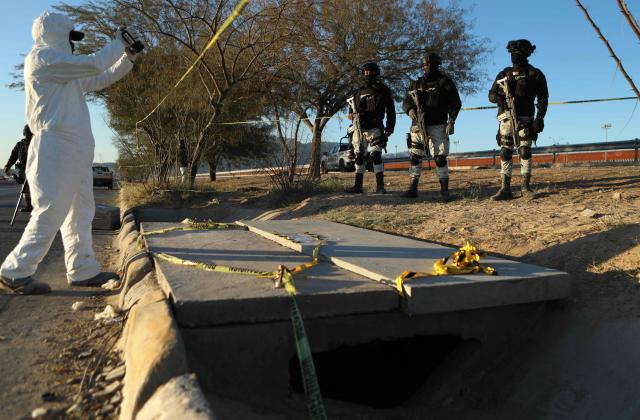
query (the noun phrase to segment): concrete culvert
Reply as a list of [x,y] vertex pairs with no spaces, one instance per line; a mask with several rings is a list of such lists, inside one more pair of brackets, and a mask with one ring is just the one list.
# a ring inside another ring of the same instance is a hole
[[[429,377],[463,341],[460,337],[451,335],[440,335],[436,336],[417,336],[410,338],[391,341],[376,341],[360,345],[346,346],[330,351],[312,353],[320,386],[323,397],[365,405],[378,409],[385,409],[398,407],[408,400],[416,393]],[[295,356],[290,359],[289,366],[290,384],[294,392],[304,393],[298,358]]]

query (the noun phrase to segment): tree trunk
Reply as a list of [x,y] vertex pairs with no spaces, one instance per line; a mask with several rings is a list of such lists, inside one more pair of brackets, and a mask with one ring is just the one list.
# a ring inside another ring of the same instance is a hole
[[289,154],[290,164],[289,181],[291,184],[294,182],[295,176],[297,172],[298,154],[298,145],[299,131],[302,121],[298,120],[294,134],[293,139],[293,143],[292,148],[289,149],[290,155]]
[[193,186],[195,182],[196,177],[199,164],[198,165],[199,160],[197,161],[192,162],[190,169],[189,184],[189,188],[193,188]]
[[217,160],[211,160],[208,162],[209,168],[209,174],[210,180],[211,182],[216,181],[217,164]]
[[316,118],[314,122],[312,134],[312,145],[311,160],[309,170],[309,179],[320,179],[321,146],[321,141],[323,126],[320,118]]

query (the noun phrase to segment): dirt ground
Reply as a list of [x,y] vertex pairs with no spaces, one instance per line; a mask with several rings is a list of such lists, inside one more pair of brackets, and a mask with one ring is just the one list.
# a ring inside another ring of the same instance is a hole
[[[35,275],[38,280],[48,283],[53,289],[51,294],[35,296],[14,296],[0,295],[0,419],[16,419],[31,418],[32,411],[38,408],[44,409],[47,414],[41,418],[114,418],[117,413],[117,407],[107,402],[112,398],[119,399],[118,393],[98,398],[92,398],[104,385],[97,376],[108,366],[114,367],[120,363],[117,353],[111,352],[122,328],[122,321],[107,325],[93,319],[94,314],[104,309],[107,296],[114,293],[97,288],[71,288],[67,285],[64,264],[64,253],[59,235]],[[0,254],[4,257],[17,243],[27,222],[27,215],[19,215],[14,229],[10,231],[7,225],[13,210],[12,206],[0,206]],[[94,249],[104,269],[114,268],[111,264],[115,254],[111,246],[113,231],[94,231]],[[103,191],[98,191],[95,198],[99,202],[110,202]],[[81,302],[85,307],[76,312],[71,307],[76,302]],[[67,410],[77,402],[76,409],[66,414]],[[99,414],[108,405],[103,414]]]

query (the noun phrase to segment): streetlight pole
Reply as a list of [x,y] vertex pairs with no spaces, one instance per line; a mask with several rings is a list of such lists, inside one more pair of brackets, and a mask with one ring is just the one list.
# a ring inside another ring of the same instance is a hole
[[455,148],[456,160],[456,167],[457,167],[459,162],[458,159],[458,148],[459,140],[454,140],[453,143]]
[[606,123],[601,126],[601,127],[605,132],[605,152],[604,156],[605,164],[607,161],[607,148],[606,150],[608,139],[608,129],[612,128],[612,124],[610,123]]

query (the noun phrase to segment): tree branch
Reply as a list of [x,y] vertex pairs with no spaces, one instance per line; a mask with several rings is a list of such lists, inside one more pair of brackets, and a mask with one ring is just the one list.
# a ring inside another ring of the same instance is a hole
[[629,10],[624,0],[617,0],[619,6],[622,14],[624,15],[635,34],[640,40],[640,26],[635,19]]
[[591,17],[586,9],[579,0],[576,0],[577,5],[584,13],[588,21],[594,29],[609,51],[612,57],[616,62],[620,70],[636,95],[640,100],[640,93],[632,80],[626,71],[622,63],[618,57],[613,50],[609,43]]

